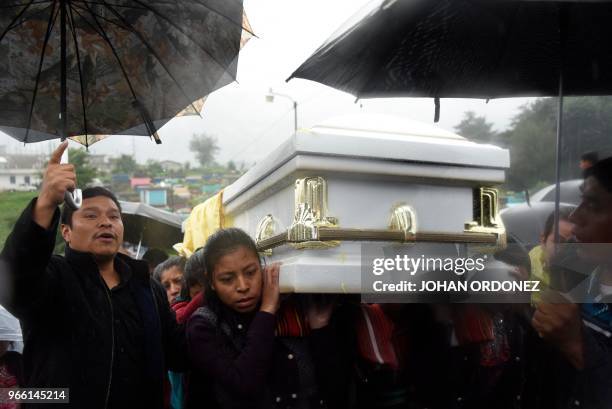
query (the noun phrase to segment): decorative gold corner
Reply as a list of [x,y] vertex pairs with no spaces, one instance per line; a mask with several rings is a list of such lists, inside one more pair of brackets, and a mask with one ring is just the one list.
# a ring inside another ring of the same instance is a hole
[[306,177],[295,181],[295,197],[294,220],[287,232],[287,239],[290,243],[294,243],[296,248],[321,248],[332,247],[338,244],[337,242],[323,242],[319,240],[319,228],[324,227],[337,227],[338,221],[336,218],[328,216],[327,197],[327,185],[325,179],[321,177]]
[[491,233],[497,235],[497,246],[501,248],[505,247],[507,243],[506,232],[505,227],[499,215],[499,206],[498,193],[497,189],[488,187],[474,188],[473,215],[473,220],[465,223],[465,232],[470,233]]
[[[259,222],[256,229],[255,241],[258,246],[264,241],[276,235],[277,224],[275,220],[270,213],[263,218]],[[260,251],[263,255],[268,256],[272,256],[272,249],[268,249]]]
[[404,241],[408,242],[414,240],[417,230],[416,212],[412,207],[404,203],[400,203],[392,208],[389,224],[389,229],[395,231],[401,231],[404,235]]

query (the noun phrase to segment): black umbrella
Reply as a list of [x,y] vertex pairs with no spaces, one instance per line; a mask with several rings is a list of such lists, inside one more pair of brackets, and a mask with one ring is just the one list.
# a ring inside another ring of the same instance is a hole
[[[609,44],[612,33],[612,0],[378,0],[371,3],[356,17],[339,30],[289,77],[310,79],[353,94],[359,98],[410,96],[435,98],[435,122],[439,117],[439,99],[444,97],[483,98],[530,96],[559,96],[557,134],[557,183],[559,183],[559,162],[561,149],[563,95],[612,95],[612,55]],[[557,214],[559,200],[557,187]]]
[[175,244],[183,241],[182,222],[188,217],[150,206],[142,203],[121,201],[122,214],[122,218],[124,226],[124,241],[134,244],[165,249],[170,249]]
[[191,114],[199,114],[203,97],[234,80],[236,76],[238,54],[243,36],[243,0],[4,0],[0,6],[0,130],[25,143],[60,138],[83,136],[77,139],[89,145],[105,134],[151,135],[160,144],[157,129],[186,108]]

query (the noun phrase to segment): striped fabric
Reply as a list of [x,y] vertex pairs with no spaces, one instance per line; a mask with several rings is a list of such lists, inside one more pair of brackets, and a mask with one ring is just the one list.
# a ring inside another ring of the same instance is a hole
[[454,330],[459,344],[463,345],[475,343],[480,343],[494,340],[495,337],[494,332],[493,321],[489,313],[484,310],[477,305],[463,305],[458,311],[454,312],[453,317]]
[[275,333],[277,337],[300,337],[307,336],[310,332],[305,315],[301,307],[297,302],[295,297],[290,297],[290,298],[282,302],[277,315],[277,323]]
[[362,304],[360,307],[361,310],[356,322],[357,345],[359,354],[362,358],[371,363],[390,367],[392,369],[399,369],[399,361],[393,343],[394,323],[387,317],[379,304]]

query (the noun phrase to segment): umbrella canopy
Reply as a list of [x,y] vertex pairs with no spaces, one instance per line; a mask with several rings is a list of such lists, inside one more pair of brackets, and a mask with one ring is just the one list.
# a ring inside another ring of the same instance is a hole
[[4,307],[0,305],[0,341],[22,342],[22,333],[19,321],[7,311]]
[[154,247],[166,249],[171,248],[174,244],[182,241],[182,222],[186,219],[187,215],[180,215],[163,210],[141,203],[120,201],[122,212],[122,216],[124,227],[124,241],[136,244],[140,243],[147,247]]
[[607,41],[612,35],[612,0],[565,1],[494,0],[375,0],[342,27],[289,77],[313,80],[352,94],[359,98],[404,96],[421,97],[497,98],[501,97],[558,95],[560,74],[563,74],[563,95],[612,95],[612,58]]
[[[407,96],[435,98],[434,121],[438,121],[440,112],[439,99],[443,97],[486,98],[559,95],[557,131],[555,221],[557,226],[560,200],[560,161],[562,138],[563,95],[612,95],[612,57],[607,40],[612,37],[612,0],[375,0],[337,32],[289,77],[311,79],[353,94],[359,98]],[[554,231],[558,243],[558,229]]]
[[243,18],[242,0],[178,0],[170,2],[161,0],[115,0],[111,2],[78,0],[6,0],[0,6],[0,130],[23,142],[34,142],[66,136],[82,136],[79,140],[87,145],[97,140],[90,135],[124,134],[153,136],[157,139],[156,130],[178,113],[199,114],[203,97],[234,80],[236,76],[238,51],[248,36],[248,23]]

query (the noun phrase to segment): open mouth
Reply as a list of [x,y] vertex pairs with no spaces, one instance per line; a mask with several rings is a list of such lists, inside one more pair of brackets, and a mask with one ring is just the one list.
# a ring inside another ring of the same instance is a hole
[[114,234],[110,233],[101,233],[97,235],[96,238],[99,239],[106,241],[110,241],[115,240],[116,236]]

